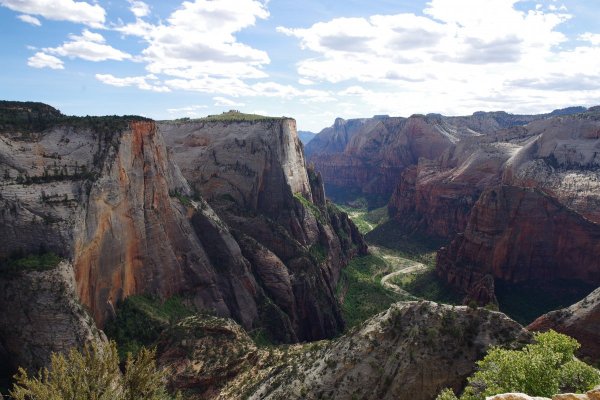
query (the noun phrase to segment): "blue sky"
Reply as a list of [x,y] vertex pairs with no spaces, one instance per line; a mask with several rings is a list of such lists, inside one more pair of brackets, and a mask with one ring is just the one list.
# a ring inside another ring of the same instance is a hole
[[537,113],[573,105],[600,105],[600,4],[590,0],[432,0],[428,1],[388,0],[357,1],[275,0],[106,1],[42,0],[0,0],[0,29],[2,48],[2,73],[0,77],[0,99],[43,101],[74,115],[137,114],[159,119],[199,117],[232,109],[271,115],[284,115],[296,118],[300,129],[317,131],[332,124],[335,117],[352,118],[383,114],[406,116],[416,113],[470,114],[479,110],[504,110],[516,113]]

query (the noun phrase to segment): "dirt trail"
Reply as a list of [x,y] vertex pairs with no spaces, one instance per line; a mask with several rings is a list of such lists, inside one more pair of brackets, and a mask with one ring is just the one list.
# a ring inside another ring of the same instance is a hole
[[411,294],[389,280],[396,276],[412,273],[427,269],[427,265],[405,258],[391,254],[376,246],[369,246],[369,249],[376,255],[382,258],[392,268],[392,272],[382,277],[381,282],[382,286],[400,295],[413,297]]

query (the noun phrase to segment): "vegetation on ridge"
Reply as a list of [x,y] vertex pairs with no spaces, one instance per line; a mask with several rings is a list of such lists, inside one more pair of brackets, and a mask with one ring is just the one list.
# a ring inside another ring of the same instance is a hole
[[[487,397],[498,394],[519,392],[534,396],[551,397],[560,392],[584,392],[600,384],[600,371],[575,358],[574,353],[580,346],[576,340],[565,335],[551,331],[535,334],[535,343],[528,345],[521,350],[508,350],[495,347],[491,348],[483,359],[477,363],[479,369],[468,380],[468,384],[459,400],[483,400]],[[446,388],[435,400],[458,400],[454,393]]]
[[104,330],[107,336],[116,342],[120,356],[123,360],[128,353],[137,354],[142,348],[153,345],[165,329],[188,316],[194,315],[196,311],[183,303],[182,299],[178,297],[172,297],[166,300],[144,295],[137,295],[128,297],[117,304],[117,312],[115,318],[107,322]]
[[252,114],[242,113],[236,110],[230,110],[230,111],[215,115],[211,115],[198,119],[198,121],[215,122],[243,122],[268,121],[272,121],[285,119],[287,117],[277,117],[265,116],[257,114]]
[[15,400],[136,400],[140,399],[149,400],[167,400],[174,399],[167,392],[165,385],[165,373],[157,369],[155,359],[155,351],[142,348],[136,356],[128,355],[126,360],[124,374],[119,367],[119,359],[115,342],[86,345],[82,352],[73,349],[66,355],[53,353],[50,368],[41,370],[37,375],[29,376],[25,370],[21,368],[16,376],[16,382],[9,394]]
[[12,257],[4,260],[0,260],[0,274],[9,275],[17,274],[21,272],[36,271],[43,271],[52,269],[58,266],[58,264],[63,260],[59,256],[52,252],[48,252],[40,249],[40,252],[32,254],[15,253]]
[[30,102],[0,101],[0,132],[21,133],[24,139],[28,139],[30,133],[45,131],[58,126],[89,129],[99,134],[110,134],[127,129],[130,121],[150,121],[150,119],[144,117],[132,115],[118,116],[67,116],[63,114],[57,109],[43,103]]

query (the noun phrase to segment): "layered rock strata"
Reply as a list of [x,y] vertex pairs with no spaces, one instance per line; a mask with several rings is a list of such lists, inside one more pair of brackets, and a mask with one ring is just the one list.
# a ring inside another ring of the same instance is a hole
[[259,361],[263,368],[241,374],[220,391],[219,399],[236,398],[242,394],[251,399],[297,398],[310,399],[327,398],[344,399],[392,399],[431,400],[443,387],[463,388],[467,377],[475,370],[475,361],[481,358],[489,347],[494,345],[517,346],[530,340],[530,334],[519,325],[502,314],[483,310],[470,310],[466,307],[452,307],[429,302],[409,302],[392,305],[390,309],[370,319],[351,332],[333,341],[308,345],[301,348],[290,348],[281,363],[266,364]]
[[[198,308],[236,319],[248,331],[263,330],[271,340],[289,342],[332,337],[344,328],[334,290],[341,269],[354,254],[367,251],[361,236],[347,216],[325,201],[322,179],[313,171],[307,172],[293,119],[272,119],[265,122],[213,124],[210,130],[197,129],[196,123],[163,125],[137,117],[65,117],[55,109],[50,120],[45,119],[47,105],[12,103],[2,111],[3,121],[11,121],[0,135],[1,196],[0,231],[0,260],[25,255],[51,252],[73,263],[76,296],[100,327],[113,315],[119,301],[132,294],[149,294],[165,298],[175,295],[184,296]],[[172,161],[162,133],[173,134],[172,126],[201,133],[212,144],[207,152],[195,154],[199,143],[189,143],[182,147],[173,144],[174,156],[184,172]],[[7,346],[0,326],[0,342],[10,355],[21,350]],[[8,314],[2,325],[21,324]],[[27,304],[21,302],[17,312],[28,314]],[[18,363],[27,356],[14,355]],[[202,198],[209,198],[215,210]]]

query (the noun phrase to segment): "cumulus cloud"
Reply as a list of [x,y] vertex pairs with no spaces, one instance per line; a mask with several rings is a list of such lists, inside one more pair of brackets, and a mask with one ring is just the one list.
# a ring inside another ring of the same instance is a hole
[[255,24],[257,20],[266,18],[270,15],[264,4],[257,0],[197,0],[185,2],[162,23],[152,24],[138,17],[135,22],[114,27],[125,35],[141,36],[147,43],[147,47],[142,51],[142,57],[147,63],[147,71],[156,74],[163,74],[182,79],[194,79],[202,77],[263,78],[267,76],[262,67],[270,62],[267,53],[238,41],[235,34],[243,29]]
[[41,23],[38,18],[36,18],[30,15],[22,14],[24,15],[21,15],[17,16],[17,18],[26,23],[36,26],[41,26]]
[[63,61],[56,57],[42,52],[37,52],[34,56],[30,57],[27,64],[31,67],[36,68],[64,69]]
[[0,5],[21,13],[33,15],[38,15],[50,20],[67,21],[84,24],[97,28],[102,27],[105,21],[105,10],[99,4],[90,4],[86,2],[67,0],[0,0]]
[[192,105],[188,106],[179,108],[173,108],[167,109],[168,113],[176,116],[179,115],[185,115],[189,117],[193,117],[197,116],[201,114],[200,111],[205,109],[208,107],[205,105]]
[[139,18],[144,17],[150,14],[150,7],[145,2],[137,0],[129,0],[131,12],[137,17]]
[[590,43],[595,46],[600,45],[600,34],[587,32],[579,36],[579,40],[585,41]]
[[52,48],[45,48],[44,52],[65,57],[80,58],[88,61],[92,61],[96,62],[108,60],[115,60],[119,61],[133,58],[130,54],[120,51],[105,43],[105,38],[100,34],[84,29],[81,35],[69,35],[69,41],[65,42],[60,46]]
[[[301,48],[319,53],[320,57],[303,59],[298,66],[298,72],[308,79],[318,79],[333,82],[355,79],[362,81],[396,80],[404,78],[408,81],[419,82],[431,76],[434,72],[447,68],[447,64],[487,65],[513,63],[518,63],[528,57],[547,54],[552,47],[564,42],[567,38],[554,28],[570,17],[559,12],[547,13],[540,11],[521,12],[513,7],[517,0],[491,0],[484,2],[477,0],[431,0],[424,11],[425,17],[412,14],[376,15],[366,18],[336,18],[330,21],[317,23],[308,28],[296,28],[278,27],[279,32],[299,39]],[[471,71],[467,68],[458,76],[471,77]]]
[[143,90],[147,90],[157,92],[170,92],[169,88],[159,83],[157,77],[151,74],[145,76],[129,77],[124,77],[122,78],[116,77],[111,74],[96,74],[95,76],[97,80],[111,86],[120,87],[128,87],[133,86]]
[[280,33],[296,39],[300,48],[307,51],[296,67],[300,79],[348,86],[335,92],[336,102],[333,108],[343,110],[371,110],[375,113],[409,115],[416,112],[469,113],[476,109],[537,112],[570,104],[591,104],[600,96],[600,34],[586,33],[569,39],[559,27],[571,18],[564,7],[542,7],[527,9],[516,0],[429,0],[421,15],[412,14],[374,15],[361,18],[335,18],[304,27],[277,27]]

